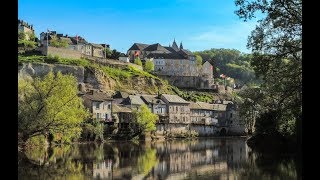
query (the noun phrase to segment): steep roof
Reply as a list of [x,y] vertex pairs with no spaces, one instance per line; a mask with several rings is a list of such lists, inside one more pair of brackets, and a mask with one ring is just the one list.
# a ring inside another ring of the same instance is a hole
[[186,101],[180,97],[176,95],[174,95],[162,94],[162,97],[170,103],[179,103],[188,104],[191,102]]
[[162,104],[165,104],[165,102],[164,102],[160,99],[157,98],[157,95],[141,95],[142,101],[143,99],[145,103],[150,104],[160,104],[158,103]]
[[157,44],[153,44],[148,46],[143,50],[146,51],[158,52],[163,53],[170,53],[170,51],[169,51],[158,43],[155,43]]
[[179,49],[175,41],[175,38],[174,41],[172,45],[172,47],[175,51],[179,51]]
[[114,100],[108,96],[104,93],[95,91],[92,92],[88,92],[85,94],[84,95],[85,97],[93,101],[101,101],[110,100]]
[[128,98],[130,99],[131,103],[131,104],[140,105],[145,104],[144,101],[139,97],[141,96],[135,95],[129,95]]
[[129,50],[143,50],[150,45],[147,44],[137,43],[134,43],[130,48]]
[[181,49],[180,52],[185,54],[189,56],[194,56],[194,54],[189,50],[185,49]]

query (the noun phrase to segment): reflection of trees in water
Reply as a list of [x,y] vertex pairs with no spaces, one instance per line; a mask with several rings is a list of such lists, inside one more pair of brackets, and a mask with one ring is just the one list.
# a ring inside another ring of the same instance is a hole
[[289,156],[287,157],[282,156],[277,154],[262,154],[251,152],[250,152],[248,156],[248,160],[246,164],[243,165],[243,170],[238,173],[242,176],[246,176],[254,178],[259,178],[263,177],[269,179],[297,179],[297,172],[296,165],[297,165],[294,158]]
[[57,147],[52,147],[48,149],[43,147],[35,147],[31,149],[26,149],[24,153],[19,153],[19,157],[18,176],[20,178],[27,179],[31,179],[35,178],[40,179],[50,179],[54,178],[58,179],[62,178],[71,179],[75,179],[84,178],[84,175],[82,173],[83,164],[79,161],[75,161],[72,157],[73,154],[77,154],[78,151],[75,150],[69,146],[55,146]]

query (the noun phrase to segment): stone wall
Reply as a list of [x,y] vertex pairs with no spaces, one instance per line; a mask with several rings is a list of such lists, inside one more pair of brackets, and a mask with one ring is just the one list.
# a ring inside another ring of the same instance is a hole
[[199,136],[214,136],[219,134],[219,129],[215,126],[211,126],[196,124],[173,124],[169,123],[171,124],[156,124],[156,134],[159,135],[164,135],[167,133],[179,133],[193,130],[199,134]]
[[25,76],[38,77],[42,77],[46,75],[51,71],[55,72],[56,74],[59,70],[62,74],[70,74],[74,75],[77,79],[78,82],[83,82],[84,80],[84,69],[83,67],[67,65],[54,64],[38,63],[22,63],[22,65],[18,66],[18,75]]
[[48,56],[46,55],[58,56],[64,58],[70,58],[77,59],[81,58],[82,55],[80,51],[78,51],[66,48],[58,48],[49,46],[48,50],[46,46],[45,46],[41,48],[42,54]]

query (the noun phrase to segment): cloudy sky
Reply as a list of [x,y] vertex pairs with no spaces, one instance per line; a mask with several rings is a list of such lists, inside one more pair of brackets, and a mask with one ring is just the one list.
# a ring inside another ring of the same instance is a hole
[[204,50],[214,48],[234,48],[246,53],[251,52],[246,47],[247,38],[251,31],[255,28],[257,19],[248,22],[244,22],[237,17],[234,12],[237,8],[234,3],[234,0],[161,0],[154,1],[144,0],[137,1],[127,0],[52,0],[18,0],[18,18],[34,25],[37,36],[42,32],[48,29],[72,36],[79,35],[83,37],[88,41],[94,43],[105,43],[110,44],[111,48],[125,53],[131,46],[135,42],[148,44],[157,43],[167,46],[175,39],[178,44],[182,41],[184,48],[194,51]]

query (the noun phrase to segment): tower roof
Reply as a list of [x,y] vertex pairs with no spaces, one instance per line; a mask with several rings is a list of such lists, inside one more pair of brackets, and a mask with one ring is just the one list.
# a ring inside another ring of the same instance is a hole
[[175,41],[175,38],[172,45],[172,47],[175,51],[179,51],[179,49]]

